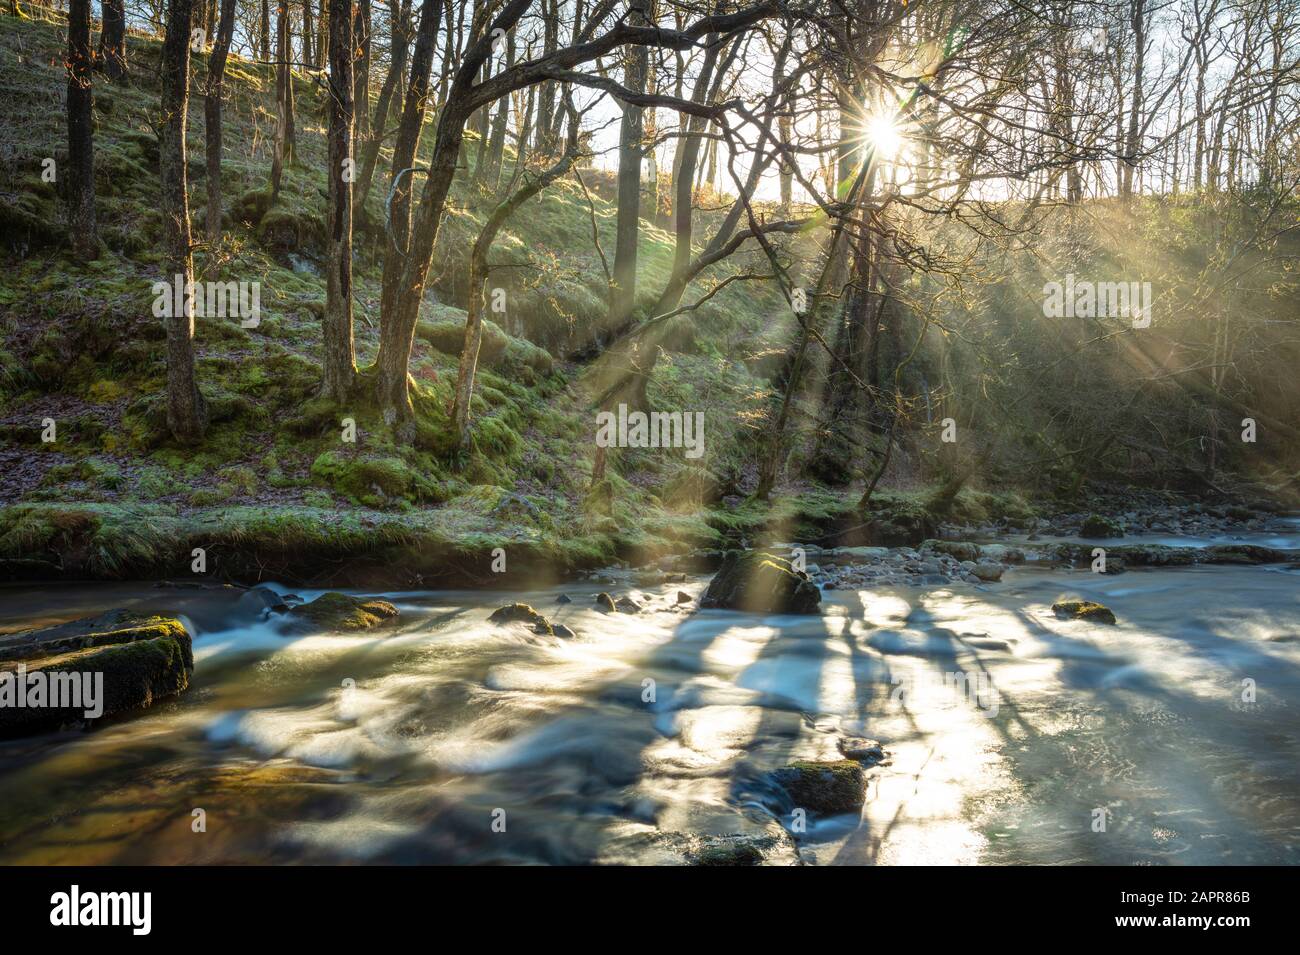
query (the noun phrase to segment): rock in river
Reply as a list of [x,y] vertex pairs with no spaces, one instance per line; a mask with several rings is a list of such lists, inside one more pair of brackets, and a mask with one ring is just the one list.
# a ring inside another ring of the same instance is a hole
[[1052,609],[1056,616],[1064,618],[1079,619],[1095,622],[1101,622],[1114,625],[1117,621],[1112,611],[1108,608],[1096,602],[1080,600],[1062,600],[1053,604]]
[[382,600],[358,598],[335,592],[330,592],[321,595],[311,602],[294,607],[288,612],[292,616],[299,617],[321,628],[336,631],[355,631],[366,630],[386,625],[396,621],[399,611],[392,604]]
[[796,761],[774,772],[772,779],[789,794],[795,806],[822,815],[832,815],[859,811],[865,801],[866,789],[866,777],[860,762],[846,759],[834,761]]
[[755,612],[810,614],[818,612],[821,596],[819,590],[806,573],[795,570],[788,560],[758,551],[733,551],[728,554],[700,600],[700,606],[733,609]]
[[[39,732],[144,707],[186,690],[193,663],[191,637],[177,618],[143,614],[127,610],[114,610],[102,615],[0,637],[0,736],[15,736]],[[23,682],[22,705],[18,705],[19,682]],[[42,688],[37,704],[36,688]]]

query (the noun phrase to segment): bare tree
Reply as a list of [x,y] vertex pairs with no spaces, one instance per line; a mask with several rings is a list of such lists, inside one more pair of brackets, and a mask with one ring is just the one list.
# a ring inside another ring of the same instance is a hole
[[209,58],[205,92],[206,178],[207,199],[206,230],[209,243],[215,245],[220,242],[222,231],[222,200],[221,177],[222,155],[222,104],[224,71],[233,34],[236,0],[221,0],[217,35]]
[[189,293],[193,280],[190,225],[187,194],[186,133],[190,55],[192,0],[169,0],[161,64],[162,87],[159,137],[161,197],[168,277],[187,290],[181,308],[173,308],[166,320],[167,344],[167,422],[172,435],[183,444],[201,441],[208,424],[207,408],[195,377],[193,298]]
[[323,395],[338,401],[350,394],[356,374],[352,308],[352,187],[355,165],[352,152],[353,90],[353,21],[351,0],[330,0],[330,64],[328,94],[328,218],[327,296],[323,327]]
[[67,88],[67,124],[69,140],[69,169],[67,192],[69,208],[69,230],[72,247],[77,257],[88,260],[98,257],[95,206],[93,128],[93,97],[92,86],[93,56],[90,44],[90,0],[70,0],[68,17]]

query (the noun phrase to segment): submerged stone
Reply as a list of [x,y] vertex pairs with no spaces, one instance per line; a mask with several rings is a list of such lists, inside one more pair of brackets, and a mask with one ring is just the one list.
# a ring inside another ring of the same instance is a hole
[[1101,622],[1114,625],[1117,621],[1112,611],[1108,608],[1096,602],[1080,600],[1064,600],[1053,603],[1052,610],[1058,617],[1072,619],[1080,619],[1095,622]]
[[804,572],[795,570],[792,564],[783,558],[756,551],[733,551],[728,554],[700,601],[700,607],[733,609],[754,612],[769,612],[803,614],[818,613],[821,596],[819,589]]
[[301,618],[319,627],[330,630],[352,632],[371,629],[387,625],[396,621],[399,612],[395,606],[383,600],[360,598],[334,592],[329,592],[308,603],[293,607],[288,615]]

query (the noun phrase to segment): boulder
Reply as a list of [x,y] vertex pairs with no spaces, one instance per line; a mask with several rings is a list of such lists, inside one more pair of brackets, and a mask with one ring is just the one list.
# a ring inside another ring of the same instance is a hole
[[1124,526],[1117,521],[1097,514],[1091,514],[1083,521],[1080,533],[1081,537],[1093,539],[1124,537]]
[[512,603],[499,608],[489,616],[488,622],[500,625],[516,622],[520,622],[535,625],[539,622],[545,622],[546,618],[528,604],[520,603]]
[[616,604],[614,600],[608,593],[603,592],[596,595],[594,602],[598,608],[605,612],[614,612],[616,609]]
[[193,662],[191,637],[177,618],[117,610],[55,626],[11,634],[0,639],[0,738],[42,732],[150,706],[158,700],[177,695],[188,688]]
[[700,606],[706,608],[714,607],[756,612],[811,614],[818,612],[821,596],[819,589],[804,572],[795,570],[789,561],[777,556],[755,551],[733,551],[728,554],[700,600]]
[[997,582],[1001,580],[1005,569],[999,564],[991,562],[979,562],[972,568],[971,573],[981,581],[988,582]]
[[678,591],[676,598],[676,603],[678,605],[692,602],[692,597],[688,594],[682,591]]
[[1052,609],[1058,618],[1079,619],[1095,622],[1101,622],[1113,625],[1117,623],[1115,616],[1110,609],[1096,602],[1080,600],[1062,600],[1053,604]]
[[628,597],[624,596],[615,603],[616,608],[619,612],[633,614],[640,613],[643,608],[642,605]]
[[981,554],[981,549],[978,544],[966,541],[950,541],[931,539],[926,541],[921,545],[921,550],[948,555],[960,561],[979,561]]
[[866,776],[860,763],[850,759],[834,761],[796,761],[772,773],[773,780],[787,792],[797,807],[822,815],[833,815],[860,811],[866,797]]
[[395,606],[383,600],[360,598],[330,591],[310,602],[296,606],[289,611],[289,615],[310,623],[320,628],[333,631],[355,632],[389,625],[397,620],[399,612]]

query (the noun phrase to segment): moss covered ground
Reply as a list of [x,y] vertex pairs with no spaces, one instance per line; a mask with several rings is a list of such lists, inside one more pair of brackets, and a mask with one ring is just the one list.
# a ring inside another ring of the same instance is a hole
[[[399,441],[370,402],[333,405],[318,398],[323,303],[324,146],[318,77],[296,74],[297,152],[274,205],[268,189],[273,119],[269,68],[233,57],[227,70],[222,179],[226,213],[221,244],[202,242],[204,128],[201,99],[190,102],[188,147],[197,279],[260,282],[260,322],[253,328],[221,316],[197,318],[197,369],[213,422],[201,446],[179,447],[168,438],[161,396],[165,378],[163,323],[152,315],[153,283],[163,279],[157,170],[158,39],[129,37],[130,80],[95,84],[95,173],[101,254],[92,262],[76,261],[68,250],[59,185],[41,180],[44,159],[65,162],[63,31],[58,23],[6,18],[0,44],[0,370],[0,556],[8,577],[83,576],[111,578],[190,574],[200,548],[206,573],[241,579],[333,580],[390,571],[412,582],[490,582],[493,551],[505,548],[512,583],[518,570],[556,575],[617,560],[646,560],[669,552],[770,538],[813,540],[831,531],[869,525],[920,540],[931,528],[922,488],[880,495],[874,515],[856,513],[857,492],[791,484],[762,504],[737,493],[735,476],[751,465],[772,385],[757,369],[787,325],[779,299],[766,283],[735,282],[699,309],[663,345],[648,392],[652,407],[708,410],[705,458],[627,449],[613,454],[606,482],[590,489],[596,415],[580,364],[567,360],[605,313],[605,278],[592,228],[612,256],[614,211],[608,174],[595,168],[556,184],[511,221],[493,249],[493,280],[508,288],[510,308],[487,327],[468,452],[448,454],[449,412],[460,342],[466,250],[491,204],[466,171],[453,191],[416,337],[412,374],[418,425],[414,441]],[[387,150],[366,207],[357,212],[355,313],[358,360],[364,380],[377,348]],[[652,298],[668,278],[673,246],[668,232],[643,221],[639,282]],[[191,89],[201,92],[207,57],[195,56]],[[989,510],[991,501],[962,497],[962,507]],[[343,441],[344,419],[355,422],[355,442]],[[719,278],[707,274],[688,301]]]

